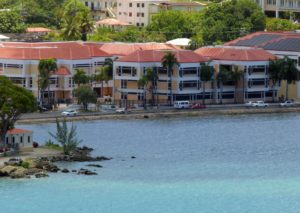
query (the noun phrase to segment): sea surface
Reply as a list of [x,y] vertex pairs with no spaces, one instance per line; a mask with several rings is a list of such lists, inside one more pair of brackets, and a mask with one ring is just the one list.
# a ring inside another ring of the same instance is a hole
[[[112,161],[100,162],[103,168],[96,168],[97,176],[84,176],[70,173],[66,174],[51,174],[49,178],[21,180],[0,179],[0,212],[11,213],[61,213],[99,213],[223,213],[261,213],[296,213],[300,212],[300,114],[283,114],[195,117],[183,118],[131,120],[108,120],[81,122],[73,122],[77,127],[78,137],[83,140],[82,144],[95,148],[93,154],[113,157]],[[35,140],[42,144],[50,138],[48,131],[55,132],[55,124],[40,124],[36,125],[21,125],[17,127],[33,130]],[[72,169],[86,168],[87,163],[61,163],[60,167]]]

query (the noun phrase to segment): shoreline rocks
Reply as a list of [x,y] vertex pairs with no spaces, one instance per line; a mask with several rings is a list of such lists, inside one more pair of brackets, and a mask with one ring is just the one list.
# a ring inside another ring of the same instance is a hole
[[[113,159],[103,156],[91,157],[90,154],[94,149],[84,146],[85,147],[80,147],[75,150],[69,155],[58,155],[50,157],[43,157],[28,159],[24,161],[20,160],[16,160],[17,158],[12,158],[7,162],[4,163],[4,166],[0,167],[0,177],[9,177],[13,179],[22,178],[28,178],[33,177],[37,178],[48,177],[48,172],[53,173],[57,173],[59,170],[62,173],[70,173],[70,171],[79,175],[81,174],[86,175],[97,175],[97,173],[88,169],[82,168],[78,171],[74,169],[70,170],[66,168],[61,169],[53,163],[58,162],[92,162],[92,161],[96,162]],[[102,166],[98,164],[89,164],[85,166],[89,167],[102,168]],[[27,162],[25,165],[27,165],[25,168],[23,162]]]

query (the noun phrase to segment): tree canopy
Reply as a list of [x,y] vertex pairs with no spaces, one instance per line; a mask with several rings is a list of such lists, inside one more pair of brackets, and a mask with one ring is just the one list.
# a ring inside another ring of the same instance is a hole
[[97,99],[95,92],[91,89],[92,88],[86,85],[83,85],[74,90],[74,95],[78,100],[79,103],[83,105],[84,110],[88,110],[88,104],[91,103],[96,103]]
[[0,142],[4,142],[7,131],[13,128],[15,123],[19,118],[22,112],[24,113],[36,110],[36,101],[32,93],[23,88],[13,84],[9,79],[3,76],[0,76],[0,137]]
[[257,31],[261,31],[265,29],[266,19],[264,14],[259,6],[255,3],[249,0],[233,0],[231,1],[227,1],[220,4],[212,4],[203,11],[203,17],[201,20],[201,27],[200,34],[204,40],[205,44],[211,44],[219,41],[224,42],[232,40],[240,36],[253,32]]
[[269,31],[290,31],[298,29],[299,27],[298,25],[293,23],[291,20],[275,18],[267,18],[266,25],[266,29]]
[[3,33],[22,33],[26,31],[26,27],[22,18],[18,12],[13,10],[14,11],[1,11],[0,14],[0,32]]

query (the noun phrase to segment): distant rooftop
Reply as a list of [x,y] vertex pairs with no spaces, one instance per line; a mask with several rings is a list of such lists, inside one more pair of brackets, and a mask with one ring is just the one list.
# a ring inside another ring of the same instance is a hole
[[256,32],[234,40],[226,43],[225,45],[228,46],[238,46],[253,47],[257,47],[265,49],[265,50],[284,51],[300,52],[300,33],[298,32]]

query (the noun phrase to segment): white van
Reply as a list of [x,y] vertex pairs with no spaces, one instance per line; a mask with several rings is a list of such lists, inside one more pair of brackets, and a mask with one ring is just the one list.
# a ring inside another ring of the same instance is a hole
[[185,109],[190,108],[190,102],[188,101],[175,101],[174,104],[174,108],[179,109]]

